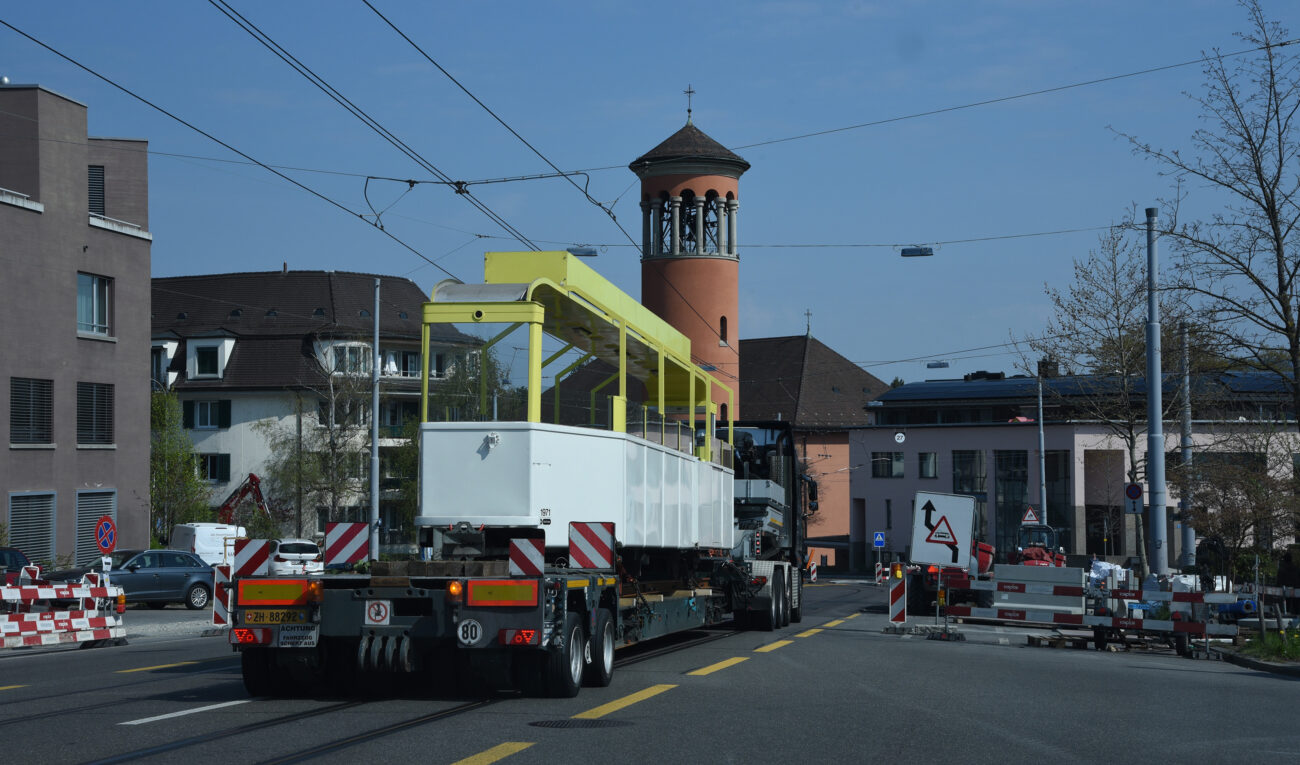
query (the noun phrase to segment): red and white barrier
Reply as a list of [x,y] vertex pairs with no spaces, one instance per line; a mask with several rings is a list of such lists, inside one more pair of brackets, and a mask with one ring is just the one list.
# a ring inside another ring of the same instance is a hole
[[509,551],[509,572],[511,576],[542,576],[544,568],[544,539],[511,539]]
[[[32,572],[23,571],[20,587],[0,587],[0,605],[6,613],[0,613],[0,647],[8,648],[53,645],[65,643],[78,643],[124,637],[125,633],[120,615],[125,605],[117,603],[121,588],[100,585],[98,575],[89,574],[86,582],[56,585],[39,581],[39,570]],[[43,603],[54,600],[79,602],[82,607],[74,610],[37,610]],[[95,610],[99,603],[114,604],[113,610]]]
[[877,585],[884,584],[887,579],[887,573],[881,562],[877,561],[875,564],[875,582]]
[[906,622],[907,582],[907,576],[891,578],[889,619],[891,623],[902,624]]
[[229,617],[229,602],[231,565],[227,564],[214,565],[213,621],[213,626],[218,627],[228,627],[230,622]]
[[569,560],[571,567],[585,569],[613,569],[614,533],[614,524],[610,522],[570,522],[569,527]]
[[236,539],[235,544],[235,560],[231,575],[232,579],[268,574],[269,568],[271,540],[257,539]]
[[325,567],[350,565],[367,560],[369,548],[369,523],[355,523],[329,522],[326,526],[325,555]]

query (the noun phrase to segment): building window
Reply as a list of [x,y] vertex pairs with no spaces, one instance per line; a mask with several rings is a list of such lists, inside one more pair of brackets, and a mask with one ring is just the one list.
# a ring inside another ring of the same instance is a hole
[[872,478],[904,478],[904,452],[872,452]]
[[885,530],[892,530],[892,500],[887,498],[885,500]]
[[9,545],[23,550],[32,561],[47,565],[54,561],[55,493],[11,494],[9,498],[8,521]]
[[987,512],[987,473],[985,461],[985,452],[981,450],[953,450],[952,458],[953,493],[972,496],[975,500],[975,519],[976,536],[982,539],[987,538],[986,520]]
[[77,445],[108,445],[114,442],[113,410],[114,406],[114,388],[112,384],[77,382]]
[[74,563],[79,566],[98,561],[102,554],[97,546],[96,529],[99,519],[106,515],[116,520],[116,491],[86,491],[77,493],[76,502],[76,531]]
[[448,371],[446,354],[440,353],[436,353],[434,357],[433,377],[440,378],[446,377]]
[[153,390],[167,390],[167,357],[165,348],[161,347],[153,347],[151,350],[151,378]]
[[369,423],[369,403],[359,399],[341,399],[334,401],[332,407],[330,401],[322,399],[319,403],[318,412],[318,420],[320,425],[324,427],[359,427]]
[[924,479],[936,479],[938,476],[937,461],[937,453],[933,452],[920,452],[918,455],[918,477]]
[[1020,522],[1026,510],[1028,495],[1028,452],[1023,450],[994,451],[995,463],[995,523],[996,535],[994,544],[1000,559],[1005,560],[1004,553],[1017,545]]
[[199,478],[216,483],[228,482],[230,478],[230,454],[198,454],[198,460]]
[[229,428],[231,424],[231,403],[228,399],[214,401],[186,401],[182,403],[183,413],[183,427],[187,429],[208,429]]
[[343,374],[363,374],[369,372],[371,359],[370,349],[366,346],[360,345],[348,345],[344,346],[336,346],[332,349],[333,359],[333,372]]
[[726,316],[721,316],[719,322],[719,345],[728,345],[728,322]]
[[91,215],[105,216],[105,179],[104,166],[96,165],[89,165],[88,170],[88,210]]
[[215,346],[203,346],[195,348],[195,371],[197,377],[217,377],[219,372],[219,348]]
[[418,352],[410,351],[403,351],[401,354],[401,372],[403,376],[410,377],[419,377],[421,373],[421,356]]
[[112,290],[112,279],[100,276],[78,273],[77,315],[79,332],[106,336],[110,334],[110,302]]
[[53,444],[52,431],[52,380],[11,377],[10,417],[10,444]]

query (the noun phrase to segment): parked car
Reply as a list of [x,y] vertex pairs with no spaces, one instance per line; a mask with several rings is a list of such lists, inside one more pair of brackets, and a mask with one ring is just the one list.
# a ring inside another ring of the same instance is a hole
[[18,579],[24,566],[31,565],[31,561],[20,549],[11,547],[0,547],[0,584],[9,585],[17,584]]
[[244,526],[216,523],[183,523],[174,526],[168,541],[168,548],[193,553],[211,565],[232,562],[235,539],[248,536]]
[[319,573],[323,571],[323,555],[319,546],[310,540],[302,539],[273,540],[270,552],[269,574],[274,575],[287,575]]
[[[111,557],[110,583],[122,588],[128,602],[143,602],[154,608],[164,608],[168,603],[179,602],[194,610],[210,607],[214,583],[213,567],[194,554],[173,550],[120,550],[113,553]],[[102,572],[102,563],[97,561],[92,565],[55,572],[44,577],[50,581],[78,581],[88,571]]]

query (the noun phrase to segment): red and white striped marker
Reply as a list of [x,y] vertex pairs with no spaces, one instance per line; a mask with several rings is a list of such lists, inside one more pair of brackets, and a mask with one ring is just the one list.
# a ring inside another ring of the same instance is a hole
[[235,544],[235,562],[231,575],[232,579],[268,574],[269,569],[270,545],[272,540],[252,539],[236,539]]
[[369,547],[369,524],[364,522],[356,523],[328,522],[326,526],[325,557],[325,567],[347,565],[367,560]]
[[228,605],[229,601],[229,587],[231,568],[230,564],[219,564],[214,567],[213,625],[217,627],[229,627]]
[[889,618],[891,623],[902,624],[906,622],[907,577],[893,578],[890,590],[890,614]]
[[40,575],[41,569],[39,565],[34,564],[23,566],[20,573],[19,580],[20,585],[39,582],[41,579]]
[[816,582],[818,578],[818,566],[816,562],[810,563],[808,568],[809,572],[809,580],[812,582]]
[[544,539],[511,539],[509,551],[509,572],[511,576],[541,576],[544,568]]
[[875,564],[875,584],[883,584],[886,580],[885,572],[881,562],[877,561]]
[[613,569],[614,524],[610,522],[570,522],[569,527],[569,562],[572,567],[586,569]]

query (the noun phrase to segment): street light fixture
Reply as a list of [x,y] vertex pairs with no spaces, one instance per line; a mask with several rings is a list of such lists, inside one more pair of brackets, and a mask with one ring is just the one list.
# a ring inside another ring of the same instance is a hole
[[932,256],[934,253],[933,248],[929,246],[914,246],[910,247],[905,247],[901,249],[900,254],[903,257],[917,257]]

